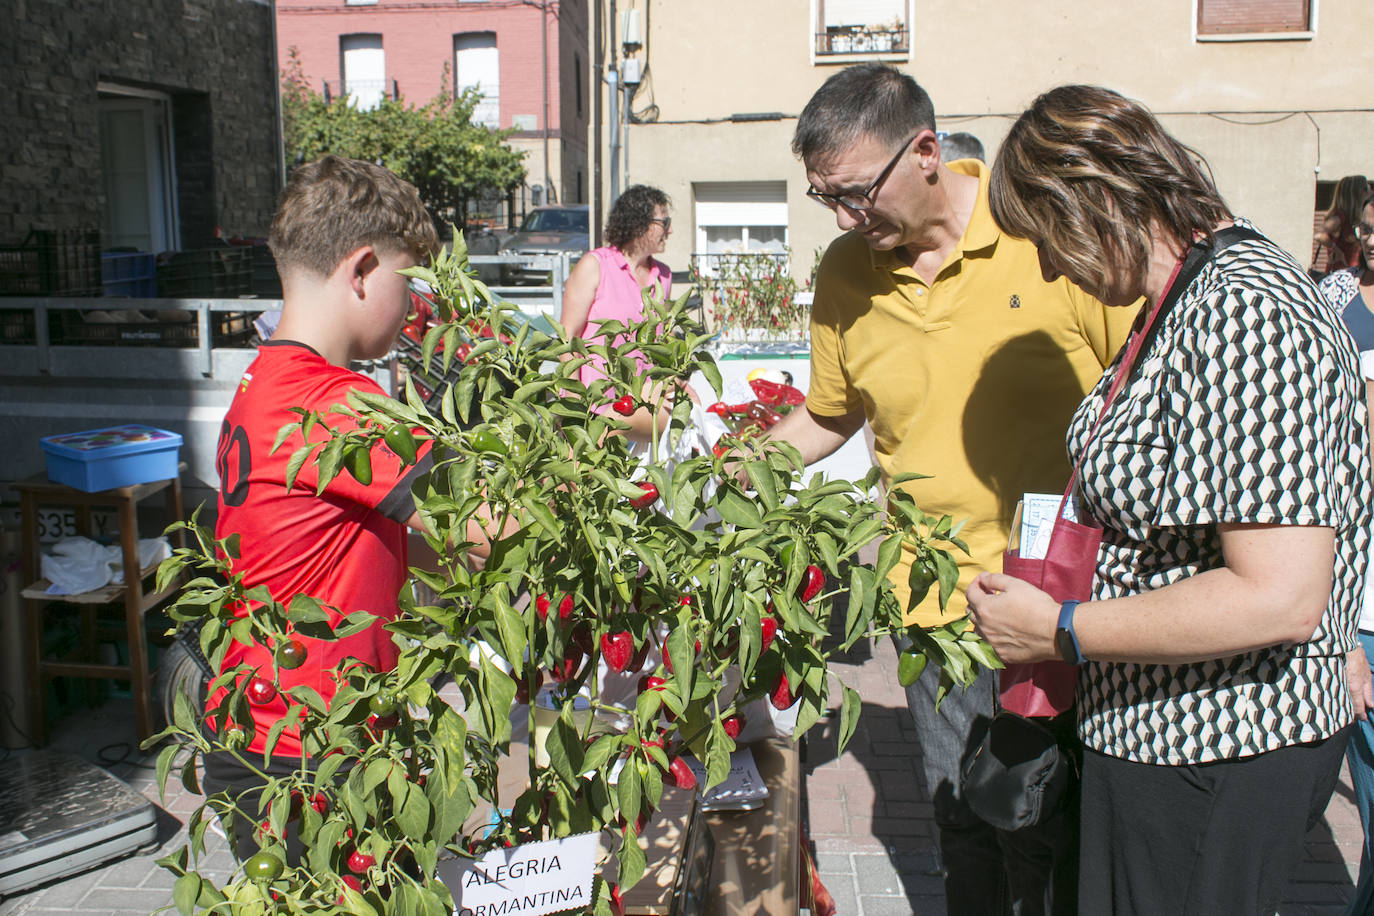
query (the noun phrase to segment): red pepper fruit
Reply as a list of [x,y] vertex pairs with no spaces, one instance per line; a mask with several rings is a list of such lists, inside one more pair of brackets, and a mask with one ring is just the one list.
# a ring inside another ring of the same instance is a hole
[[760,619],[761,643],[760,654],[766,652],[770,646],[775,636],[777,629],[777,623],[776,619],[770,616],[762,616]]
[[543,673],[536,668],[533,673],[534,679],[533,689],[527,677],[522,677],[516,678],[516,702],[525,705],[529,705],[532,688],[536,693],[542,685],[543,681]]
[[575,642],[568,645],[566,654],[564,658],[554,663],[550,673],[551,677],[555,682],[562,683],[572,678],[578,671],[584,654],[582,649]]
[[255,676],[249,680],[245,692],[249,702],[255,705],[263,705],[271,702],[277,695],[277,687],[269,680]]
[[690,606],[692,602],[692,599],[690,595],[682,595],[678,600],[679,606]]
[[744,721],[742,716],[738,715],[732,715],[723,719],[721,723],[724,731],[732,740],[737,739],[741,731]]
[[558,608],[559,618],[565,620],[569,618],[573,609],[573,600],[570,595],[564,595],[560,600]]
[[770,695],[770,701],[775,708],[781,710],[787,709],[794,703],[794,696],[785,673],[779,673],[778,678]]
[[823,573],[816,565],[808,565],[803,576],[799,592],[800,599],[804,602],[810,601],[819,594],[824,584],[825,578]]
[[311,807],[318,813],[322,815],[327,813],[330,806],[327,797],[322,793],[316,793],[311,800]]
[[625,916],[625,912],[624,905],[619,888],[617,884],[612,883],[610,886],[610,908],[613,916]]
[[681,757],[674,757],[670,762],[670,772],[677,787],[686,790],[696,789],[697,781],[692,770]]
[[633,637],[629,632],[620,631],[612,633],[603,634],[600,639],[600,645],[602,656],[612,671],[619,672],[624,671],[628,666],[634,654],[635,648]]
[[667,682],[664,678],[654,675],[645,675],[639,679],[638,686],[638,693],[643,693],[650,690],[661,691]]
[[637,483],[642,492],[642,495],[629,500],[631,506],[637,509],[642,509],[647,507],[654,503],[658,498],[658,491],[654,483],[646,481]]
[[574,628],[571,634],[571,639],[573,643],[579,647],[584,655],[589,655],[593,652],[594,646],[594,640],[590,626],[585,622],[579,622]]
[[633,671],[639,671],[643,669],[652,640],[646,639],[640,643],[629,664],[628,670]]
[[373,856],[354,850],[348,857],[346,864],[348,869],[356,874],[363,874],[376,862]]
[[728,407],[722,402],[717,401],[706,408],[707,411],[723,418],[729,415]]
[[536,612],[541,622],[547,618],[550,605],[550,601],[547,595],[540,593],[535,600],[535,606]]
[[630,416],[634,411],[635,407],[633,398],[629,395],[625,395],[612,402],[612,409],[617,413],[623,416]]

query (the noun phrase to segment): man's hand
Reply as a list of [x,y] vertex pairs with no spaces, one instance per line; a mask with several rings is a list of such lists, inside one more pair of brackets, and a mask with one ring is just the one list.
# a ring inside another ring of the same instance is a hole
[[1358,645],[1346,655],[1347,673],[1347,687],[1356,717],[1361,720],[1367,720],[1369,711],[1374,708],[1374,683],[1366,655],[1362,647]]

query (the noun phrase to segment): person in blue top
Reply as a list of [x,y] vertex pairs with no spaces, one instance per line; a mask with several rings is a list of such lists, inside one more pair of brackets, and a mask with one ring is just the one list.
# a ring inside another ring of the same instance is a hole
[[[1374,720],[1369,717],[1374,701],[1369,660],[1374,657],[1374,597],[1367,589],[1359,618],[1359,644],[1348,656],[1349,691],[1359,723],[1351,738],[1346,754],[1357,804],[1365,831],[1364,847],[1354,896],[1346,912],[1351,916],[1374,912],[1374,845],[1371,841],[1371,828],[1374,824]],[[1354,230],[1359,243],[1358,263],[1354,266],[1331,273],[1320,282],[1319,289],[1337,311],[1354,339],[1369,399],[1370,386],[1374,384],[1374,193],[1365,195]]]

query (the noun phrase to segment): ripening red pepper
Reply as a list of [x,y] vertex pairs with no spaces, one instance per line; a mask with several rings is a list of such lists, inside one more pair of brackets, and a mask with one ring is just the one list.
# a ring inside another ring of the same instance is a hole
[[634,399],[629,395],[625,395],[612,402],[612,409],[617,413],[623,416],[629,416],[634,413],[635,408]]
[[764,616],[760,618],[761,641],[760,654],[766,652],[769,648],[776,634],[777,628],[777,623],[776,619],[770,616]]
[[697,783],[695,775],[683,759],[679,756],[674,756],[670,762],[670,772],[677,787],[686,790],[696,789]]
[[804,573],[799,590],[800,601],[806,602],[811,600],[819,594],[824,584],[825,577],[822,571],[814,565],[808,565]]
[[603,634],[600,638],[600,645],[602,656],[611,670],[617,672],[624,671],[628,666],[635,652],[633,635],[625,631],[611,633]]
[[653,504],[658,498],[658,491],[654,483],[646,481],[637,483],[642,492],[641,496],[630,499],[629,501],[632,507],[636,509],[642,509]]
[[787,709],[794,703],[794,696],[785,673],[780,673],[770,694],[770,701],[775,708],[781,710]]

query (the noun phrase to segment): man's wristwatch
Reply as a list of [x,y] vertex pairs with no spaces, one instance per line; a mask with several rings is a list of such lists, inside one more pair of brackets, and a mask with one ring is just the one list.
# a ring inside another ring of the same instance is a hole
[[1062,603],[1058,620],[1054,641],[1059,655],[1065,662],[1076,665],[1082,665],[1085,660],[1080,649],[1073,627],[1073,616],[1075,609],[1080,602],[1071,600]]

